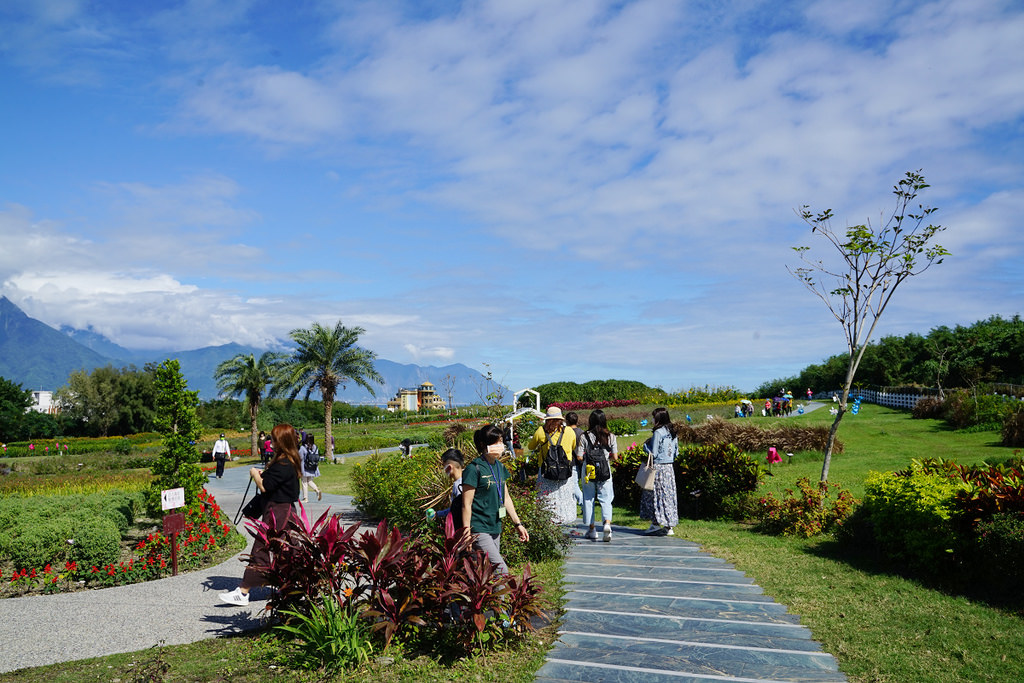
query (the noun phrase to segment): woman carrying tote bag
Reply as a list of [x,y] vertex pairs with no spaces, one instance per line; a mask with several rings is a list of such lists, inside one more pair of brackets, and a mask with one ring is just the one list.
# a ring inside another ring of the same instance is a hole
[[640,512],[641,518],[652,519],[652,524],[644,534],[662,536],[674,534],[673,527],[678,524],[677,496],[673,464],[678,454],[678,441],[675,428],[665,407],[659,407],[652,412],[653,430],[649,448],[645,442],[645,449],[653,456],[655,472],[654,490],[644,490],[641,499]]

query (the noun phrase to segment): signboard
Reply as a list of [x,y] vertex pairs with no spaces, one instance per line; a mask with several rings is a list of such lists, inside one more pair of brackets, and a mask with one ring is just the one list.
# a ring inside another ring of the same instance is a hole
[[176,488],[161,491],[161,496],[162,510],[167,510],[184,507],[185,503],[184,496],[184,488]]
[[182,532],[184,530],[185,522],[185,518],[183,513],[175,513],[173,514],[165,515],[163,519],[164,529],[164,534],[168,536]]

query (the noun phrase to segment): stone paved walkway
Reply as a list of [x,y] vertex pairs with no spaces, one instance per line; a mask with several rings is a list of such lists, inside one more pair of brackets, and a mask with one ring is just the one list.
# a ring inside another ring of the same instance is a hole
[[536,681],[645,682],[728,681],[747,682],[780,681],[830,682],[846,680],[832,655],[825,653],[796,616],[764,594],[752,580],[720,559],[701,552],[698,545],[675,537],[645,537],[639,530],[615,527],[611,544],[577,539],[565,564],[566,611],[559,630],[560,636],[537,675]]

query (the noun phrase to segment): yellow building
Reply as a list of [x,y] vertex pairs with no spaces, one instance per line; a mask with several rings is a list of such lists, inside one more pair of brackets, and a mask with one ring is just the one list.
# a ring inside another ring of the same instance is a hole
[[399,390],[396,396],[387,402],[387,409],[392,412],[401,411],[415,412],[423,408],[431,410],[442,410],[446,407],[444,399],[436,393],[434,386],[431,382],[425,381],[415,389],[403,388]]

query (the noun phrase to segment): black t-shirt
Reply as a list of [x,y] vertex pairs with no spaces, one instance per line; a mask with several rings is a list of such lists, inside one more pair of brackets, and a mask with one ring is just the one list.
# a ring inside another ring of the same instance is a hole
[[299,479],[293,466],[288,460],[281,460],[270,465],[262,472],[262,480],[269,503],[295,503],[299,497]]

